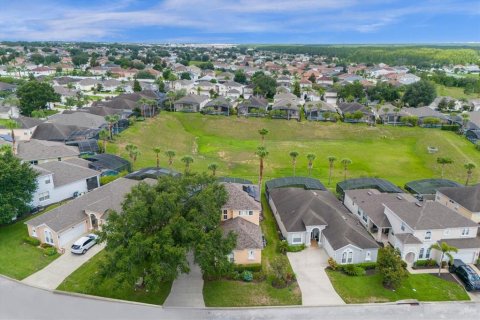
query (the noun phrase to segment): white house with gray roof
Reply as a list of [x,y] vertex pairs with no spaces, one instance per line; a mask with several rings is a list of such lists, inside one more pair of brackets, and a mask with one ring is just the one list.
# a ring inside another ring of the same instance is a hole
[[33,164],[38,164],[51,161],[61,161],[73,158],[78,158],[80,154],[78,147],[65,145],[64,143],[51,141],[31,139],[30,141],[19,141],[16,150],[16,156],[20,158],[22,161],[29,162]]

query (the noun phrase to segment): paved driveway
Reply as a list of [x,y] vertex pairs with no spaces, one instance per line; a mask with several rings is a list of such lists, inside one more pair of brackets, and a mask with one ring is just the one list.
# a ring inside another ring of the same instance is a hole
[[193,254],[189,253],[187,258],[190,266],[190,273],[186,274],[180,274],[177,279],[173,282],[170,294],[169,295],[163,305],[165,307],[205,307],[203,296],[203,285],[204,283],[200,267],[193,262]]
[[328,266],[328,256],[322,248],[310,247],[300,252],[292,253],[286,253],[289,259],[298,281],[302,294],[302,305],[309,306],[337,305],[346,304],[335,291],[324,269]]
[[57,288],[63,281],[66,278],[72,273],[96,254],[104,248],[104,244],[97,244],[88,250],[86,254],[82,255],[75,255],[68,251],[67,251],[58,258],[44,268],[21,281],[24,283],[38,287],[52,290]]

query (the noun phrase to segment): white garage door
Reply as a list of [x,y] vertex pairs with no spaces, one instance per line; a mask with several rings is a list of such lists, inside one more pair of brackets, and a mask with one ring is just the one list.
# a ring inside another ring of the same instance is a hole
[[458,253],[454,253],[452,254],[454,258],[455,259],[459,259],[468,264],[470,263],[474,263],[476,255],[475,256],[475,251],[471,250],[459,250],[459,252]]
[[86,224],[87,223],[83,222],[78,224],[70,229],[65,231],[60,235],[59,242],[60,247],[63,247],[70,242],[75,240],[85,233],[87,231],[86,228]]

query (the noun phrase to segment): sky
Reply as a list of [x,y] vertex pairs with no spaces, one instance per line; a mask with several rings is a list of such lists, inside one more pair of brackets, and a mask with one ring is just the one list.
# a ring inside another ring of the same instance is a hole
[[388,43],[447,43],[480,42],[480,0],[287,0],[161,0],[120,0],[114,1],[92,0],[0,0],[0,40],[57,41],[131,42],[146,43],[277,43],[349,44]]

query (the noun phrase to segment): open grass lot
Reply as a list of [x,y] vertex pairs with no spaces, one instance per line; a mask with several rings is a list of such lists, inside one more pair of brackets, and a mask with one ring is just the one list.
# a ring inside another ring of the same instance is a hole
[[[45,267],[59,256],[58,254],[51,256],[46,256],[42,249],[32,246],[28,244],[24,244],[23,239],[28,236],[27,227],[24,223],[27,219],[25,219],[6,226],[0,227],[0,274],[2,274],[16,279],[21,280]],[[48,207],[47,211],[53,209],[56,205]],[[34,218],[32,216],[28,218]]]
[[438,96],[447,96],[458,99],[464,98],[467,99],[471,99],[480,98],[480,94],[473,93],[471,94],[465,94],[464,92],[464,88],[456,87],[447,87],[443,85],[437,84],[435,84]]
[[95,276],[99,262],[104,256],[103,250],[74,272],[61,283],[57,290],[67,291],[112,298],[153,304],[162,305],[170,292],[172,282],[162,284],[159,289],[147,292],[144,290],[135,291],[131,286],[123,286],[117,287],[116,282],[110,279],[105,280],[98,284],[93,285],[91,280]]
[[390,290],[384,288],[381,282],[381,278],[379,274],[355,277],[346,275],[342,272],[327,270],[327,273],[336,291],[346,303],[366,303],[396,301],[406,299],[416,299],[420,301],[446,301],[469,300],[468,294],[459,284],[444,280],[429,274],[411,274],[401,287],[394,291]]
[[[400,186],[411,180],[426,178],[439,177],[441,170],[435,159],[440,156],[448,156],[456,162],[446,167],[444,177],[461,182],[465,182],[466,174],[463,164],[469,161],[480,166],[480,154],[469,141],[455,133],[432,129],[384,126],[371,127],[361,124],[327,123],[303,122],[266,119],[251,119],[193,114],[163,112],[157,118],[136,124],[119,135],[115,144],[108,144],[108,151],[128,158],[125,148],[126,144],[132,143],[138,146],[141,152],[135,164],[136,168],[155,165],[155,155],[151,148],[158,146],[163,150],[171,149],[176,150],[177,155],[174,161],[174,168],[182,172],[184,167],[180,159],[184,155],[193,155],[192,171],[206,171],[209,163],[216,162],[220,166],[217,175],[241,177],[256,181],[258,176],[258,160],[254,153],[260,142],[259,129],[266,128],[270,131],[265,143],[270,153],[265,164],[265,179],[293,174],[289,151],[296,150],[300,153],[297,163],[297,175],[307,175],[307,162],[306,155],[311,152],[317,154],[312,175],[326,184],[328,179],[328,155],[334,155],[339,159],[349,157],[353,162],[349,169],[348,177],[362,177],[366,176],[385,178]],[[337,160],[333,176],[332,188],[343,179],[343,170]],[[428,154],[426,146],[436,146],[440,151],[436,154]],[[476,169],[472,181],[477,182],[480,177]],[[166,166],[167,159],[162,156],[161,165]]]

